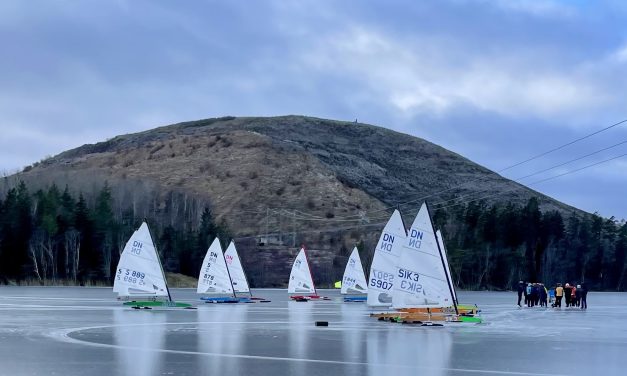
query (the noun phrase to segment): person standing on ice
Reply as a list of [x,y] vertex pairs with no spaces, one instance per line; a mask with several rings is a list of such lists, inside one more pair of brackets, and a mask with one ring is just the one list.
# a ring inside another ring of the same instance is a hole
[[555,307],[560,307],[561,309],[561,301],[563,296],[564,290],[560,283],[558,283],[556,288],[555,289],[555,295],[556,299],[555,303]]
[[585,283],[582,283],[581,286],[581,304],[580,302],[581,309],[587,309],[587,297],[588,289]]
[[533,299],[532,294],[532,284],[530,283],[528,283],[526,287],[526,297],[527,305],[528,307],[532,307],[532,303]]
[[566,283],[564,288],[565,302],[566,307],[570,307],[571,306],[571,302],[572,288],[569,283]]
[[527,299],[526,296],[525,289],[525,285],[523,281],[519,281],[518,285],[517,286],[518,299],[517,303],[520,308],[521,304],[521,299],[524,292],[525,294],[525,304]]
[[545,284],[540,283],[538,287],[539,287],[540,304],[541,308],[542,306],[545,307],[547,306],[547,297],[548,293],[544,285]]

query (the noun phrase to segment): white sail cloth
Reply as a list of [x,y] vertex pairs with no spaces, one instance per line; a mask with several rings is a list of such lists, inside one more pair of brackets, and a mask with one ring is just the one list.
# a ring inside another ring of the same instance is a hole
[[405,240],[406,236],[406,232],[402,218],[399,211],[395,210],[383,230],[376,247],[369,275],[367,303],[370,306],[381,306],[386,307],[392,305],[392,294],[395,281],[395,276],[397,272],[397,265],[401,247]]
[[294,261],[291,271],[288,287],[288,293],[292,294],[297,293],[315,293],[315,288],[304,248],[302,248]]
[[237,251],[234,243],[232,241],[228,247],[224,254],[226,262],[231,279],[233,288],[236,293],[249,293],[250,289]]
[[446,275],[444,264],[426,204],[423,203],[410,229],[401,251],[398,263],[396,278],[397,279],[393,292],[392,306],[396,309],[409,308],[449,307],[454,304],[453,299]]
[[343,276],[341,288],[341,294],[362,293],[367,293],[368,290],[365,275],[358,250],[355,246],[348,260]]
[[168,296],[165,278],[157,253],[147,225],[144,221],[137,231],[135,231],[126,244],[119,260],[114,281],[113,292],[117,292],[119,297],[142,296]]
[[207,252],[203,261],[198,280],[197,293],[200,294],[208,293],[225,294],[233,295],[233,289],[226,263],[218,237],[212,243]]

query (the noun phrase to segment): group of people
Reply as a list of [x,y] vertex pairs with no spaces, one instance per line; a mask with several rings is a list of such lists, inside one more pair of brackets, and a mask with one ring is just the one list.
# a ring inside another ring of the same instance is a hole
[[561,308],[563,298],[566,307],[579,307],[582,309],[587,309],[587,297],[588,289],[584,283],[575,285],[567,283],[563,286],[559,282],[555,288],[548,290],[543,283],[527,283],[520,281],[517,287],[518,297],[518,306],[521,306],[521,301],[524,294],[524,304],[529,307],[538,306],[536,305],[547,307],[550,302],[552,307]]

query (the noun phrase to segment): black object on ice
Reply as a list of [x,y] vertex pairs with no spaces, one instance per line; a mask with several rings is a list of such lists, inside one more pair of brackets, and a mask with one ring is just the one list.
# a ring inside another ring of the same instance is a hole
[[315,326],[325,326],[325,327],[329,325],[330,324],[326,321],[316,321],[315,324]]

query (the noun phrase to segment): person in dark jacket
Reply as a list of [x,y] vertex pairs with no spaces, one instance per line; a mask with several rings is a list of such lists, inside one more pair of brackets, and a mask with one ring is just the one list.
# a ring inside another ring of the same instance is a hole
[[545,287],[542,283],[540,283],[538,284],[539,290],[540,302],[540,306],[546,307],[547,305],[547,291]]
[[566,307],[570,307],[571,305],[571,300],[572,288],[569,283],[566,283],[564,289],[564,293],[565,305]]
[[582,283],[580,289],[578,289],[578,292],[581,291],[580,295],[581,299],[580,305],[581,307],[581,309],[587,309],[587,297],[588,289],[585,283]]
[[532,306],[537,306],[539,301],[539,294],[538,285],[537,283],[533,283],[532,286]]
[[518,302],[517,303],[520,308],[521,304],[521,299],[523,294],[525,294],[525,305],[527,297],[526,299],[525,287],[526,287],[524,282],[520,280],[517,286],[518,300]]

